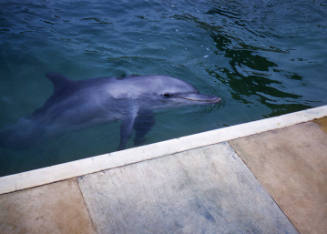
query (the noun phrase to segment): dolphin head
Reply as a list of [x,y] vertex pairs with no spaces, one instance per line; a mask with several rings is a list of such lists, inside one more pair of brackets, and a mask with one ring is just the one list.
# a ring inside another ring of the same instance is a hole
[[148,84],[151,90],[155,95],[155,99],[160,102],[156,104],[163,106],[164,107],[177,106],[193,105],[202,104],[213,104],[218,103],[222,100],[219,97],[211,95],[200,94],[198,90],[191,85],[183,81],[176,78],[165,76],[154,76]]

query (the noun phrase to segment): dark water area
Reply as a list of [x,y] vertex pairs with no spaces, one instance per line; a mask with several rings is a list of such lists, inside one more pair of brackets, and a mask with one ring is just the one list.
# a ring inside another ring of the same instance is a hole
[[[22,117],[27,116],[44,104],[53,91],[52,83],[44,76],[48,72],[58,72],[74,80],[84,80],[95,77],[124,77],[134,75],[161,74],[179,78],[190,83],[203,93],[219,96],[224,101],[219,105],[171,109],[155,115],[156,123],[146,137],[146,144],[214,129],[292,112],[326,104],[327,84],[327,1],[312,1],[306,0],[290,1],[286,0],[216,1],[100,1],[70,1],[66,0],[52,1],[4,1],[0,2],[0,130],[16,122]],[[39,139],[39,144],[26,149],[0,148],[0,176],[70,161],[104,153],[115,151],[119,143],[119,122],[99,125],[67,132],[45,140]],[[128,147],[133,147],[133,141],[129,140]]]

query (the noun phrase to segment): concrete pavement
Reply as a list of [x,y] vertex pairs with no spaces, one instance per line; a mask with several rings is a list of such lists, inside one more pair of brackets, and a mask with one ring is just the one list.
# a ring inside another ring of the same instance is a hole
[[[298,233],[327,233],[327,117],[302,122],[245,136],[239,133],[239,137],[231,138],[226,141],[210,144],[183,150],[179,152],[152,157],[148,156],[143,160],[129,162],[127,158],[122,165],[117,162],[110,168],[81,175],[54,179],[49,183],[44,182],[20,189],[17,185],[15,189],[5,188],[11,180],[36,175],[38,171],[16,176],[0,179],[0,190],[5,191],[0,197],[0,233]],[[54,178],[51,172],[55,167],[42,170]],[[84,168],[91,161],[80,161]],[[134,150],[127,150],[129,156]]]

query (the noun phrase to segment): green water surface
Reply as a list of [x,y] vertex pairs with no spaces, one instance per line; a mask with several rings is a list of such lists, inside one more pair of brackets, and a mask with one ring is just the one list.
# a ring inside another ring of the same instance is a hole
[[[94,0],[90,1],[48,0],[3,1],[0,4],[0,129],[14,123],[20,118],[29,114],[42,105],[52,92],[52,84],[45,77],[45,72],[59,72],[74,80],[81,80],[96,77],[122,77],[132,75],[142,75],[161,74],[177,77],[190,83],[204,93],[220,96],[223,100],[222,104],[211,107],[196,107],[173,109],[156,115],[156,124],[146,137],[146,144],[186,135],[292,112],[326,104],[327,84],[327,1],[290,0],[212,1],[164,1],[156,0],[142,1],[136,0],[116,1]],[[0,176],[56,164],[104,153],[115,151],[119,142],[119,123],[109,123],[74,131],[54,137],[36,146],[24,150],[0,148]],[[128,147],[134,147],[131,140]]]

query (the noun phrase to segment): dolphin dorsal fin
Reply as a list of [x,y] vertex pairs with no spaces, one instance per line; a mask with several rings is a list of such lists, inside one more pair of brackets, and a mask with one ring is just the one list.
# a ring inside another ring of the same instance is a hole
[[58,73],[47,73],[46,76],[53,84],[55,92],[60,90],[66,87],[71,86],[72,83],[73,82],[64,76]]

